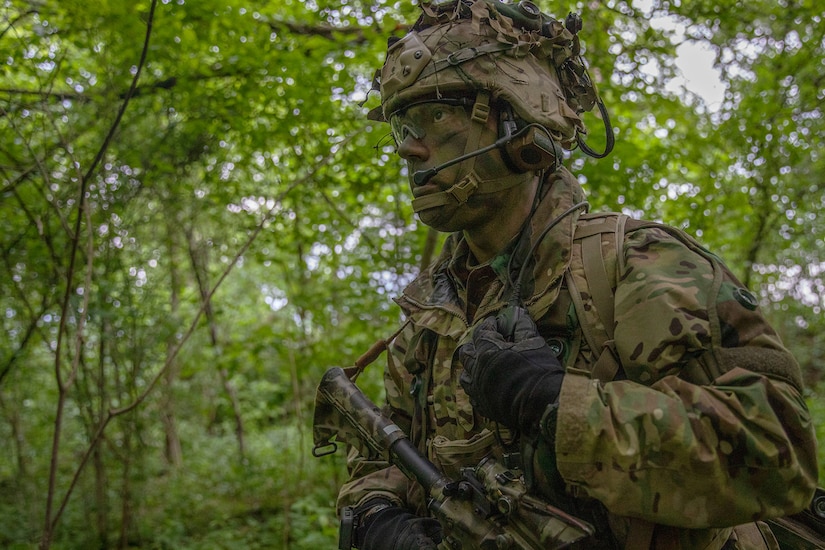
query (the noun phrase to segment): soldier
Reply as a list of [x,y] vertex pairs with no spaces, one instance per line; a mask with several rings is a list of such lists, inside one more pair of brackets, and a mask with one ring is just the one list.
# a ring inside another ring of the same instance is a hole
[[[532,492],[597,526],[597,537],[584,548],[773,548],[774,540],[762,520],[799,511],[809,502],[818,480],[814,428],[802,397],[799,367],[760,313],[757,302],[716,257],[674,228],[612,216],[591,216],[577,179],[561,165],[562,149],[579,148],[598,157],[583,141],[582,113],[597,107],[606,115],[579,55],[577,19],[571,15],[564,24],[542,13],[529,1],[514,5],[491,0],[422,2],[423,13],[408,35],[390,45],[379,79],[382,104],[371,116],[389,123],[400,156],[407,162],[415,212],[426,225],[449,234],[440,257],[411,284],[397,301],[409,321],[391,344],[385,376],[388,414],[432,461],[451,477],[487,456],[517,464]],[[364,550],[436,548],[443,528],[427,514],[421,491],[395,467],[350,453],[350,479],[339,492],[339,507],[351,506],[355,517],[353,545]]]

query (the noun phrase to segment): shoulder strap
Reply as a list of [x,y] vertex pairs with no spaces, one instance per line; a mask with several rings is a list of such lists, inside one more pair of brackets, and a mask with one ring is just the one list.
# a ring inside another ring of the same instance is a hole
[[[617,284],[617,277],[623,263],[623,242],[628,216],[615,213],[594,213],[582,215],[579,219],[574,237],[574,242],[580,242],[582,267],[587,289],[577,289],[571,277],[568,282],[575,307],[578,311],[583,335],[589,346],[598,357],[591,372],[592,378],[606,381],[613,380],[618,373],[620,366],[616,356],[613,336],[614,332],[614,290]],[[615,249],[615,261],[605,261],[605,246]],[[585,308],[580,290],[584,290],[592,301],[592,307]],[[599,322],[590,322],[594,318]]]
[[577,227],[574,239],[581,240],[583,266],[597,314],[601,316],[608,341],[613,339],[614,323],[614,290],[617,280],[617,266],[613,266],[609,269],[605,262],[602,243],[604,234],[612,234],[618,263],[622,261],[622,249],[624,237],[625,225],[628,218],[625,214],[596,215],[590,214],[582,217],[593,219],[601,218],[598,223],[590,224],[584,227]]

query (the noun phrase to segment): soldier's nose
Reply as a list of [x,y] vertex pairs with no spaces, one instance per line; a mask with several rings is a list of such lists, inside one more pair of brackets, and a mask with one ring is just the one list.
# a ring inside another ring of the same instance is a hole
[[409,132],[402,141],[398,145],[397,152],[401,158],[408,161],[413,160],[426,160],[429,156],[429,150],[424,144],[422,140],[416,138]]

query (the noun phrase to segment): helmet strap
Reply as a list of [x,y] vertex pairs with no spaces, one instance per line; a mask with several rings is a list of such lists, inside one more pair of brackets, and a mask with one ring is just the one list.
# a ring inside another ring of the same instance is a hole
[[[477,93],[470,117],[472,125],[469,131],[464,153],[465,155],[469,154],[478,149],[482,133],[489,117],[490,109],[490,94],[486,91],[482,90]],[[473,156],[462,163],[460,173],[470,174],[474,166],[477,157]]]
[[496,192],[511,188],[525,182],[525,173],[513,173],[508,176],[482,180],[478,179],[475,173],[471,172],[450,188],[444,191],[423,196],[412,200],[413,211],[417,213],[429,208],[451,204],[461,205],[467,202],[471,195],[476,194],[482,195]]

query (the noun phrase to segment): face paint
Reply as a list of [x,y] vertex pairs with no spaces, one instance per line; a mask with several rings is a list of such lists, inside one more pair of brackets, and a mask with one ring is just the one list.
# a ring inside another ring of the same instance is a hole
[[441,138],[448,136],[458,128],[464,128],[469,118],[467,108],[472,104],[472,100],[464,98],[457,99],[444,99],[423,101],[414,103],[390,115],[389,119],[392,135],[397,145],[410,136],[417,140],[428,136],[435,142],[439,142]]

